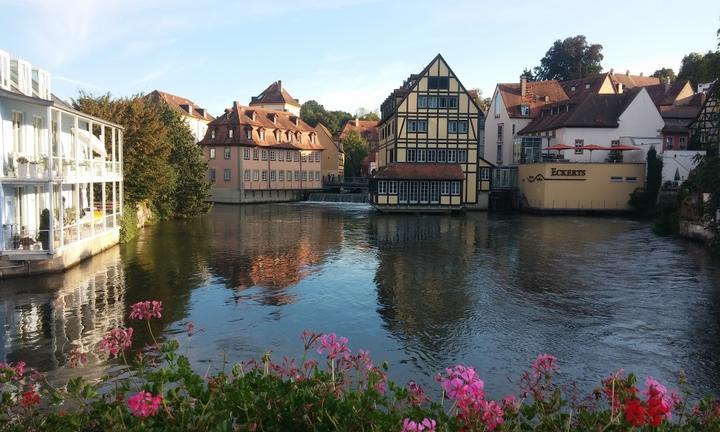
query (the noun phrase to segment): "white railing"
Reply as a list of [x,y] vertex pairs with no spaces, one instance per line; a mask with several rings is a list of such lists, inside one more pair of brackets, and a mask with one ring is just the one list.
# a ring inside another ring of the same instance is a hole
[[50,246],[49,243],[49,230],[28,230],[21,226],[14,224],[7,224],[2,227],[3,250],[7,252],[22,251],[20,252],[35,251],[48,251]]

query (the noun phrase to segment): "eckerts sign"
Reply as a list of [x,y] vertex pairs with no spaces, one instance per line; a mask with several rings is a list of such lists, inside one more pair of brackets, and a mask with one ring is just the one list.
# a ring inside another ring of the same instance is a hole
[[586,176],[586,169],[563,169],[551,168],[551,176],[556,177],[554,176],[565,177],[582,177]]

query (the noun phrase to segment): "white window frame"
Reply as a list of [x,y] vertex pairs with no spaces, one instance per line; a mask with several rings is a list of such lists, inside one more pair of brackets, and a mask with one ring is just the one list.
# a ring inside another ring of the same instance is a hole
[[224,147],[224,159],[227,160],[231,159],[231,148],[229,147]]
[[383,180],[379,180],[381,181],[378,181],[378,194],[387,194],[387,182]]
[[253,181],[259,181],[260,177],[260,174],[259,170],[253,170]]
[[243,156],[244,160],[249,160],[250,158],[250,149],[246,147],[244,148],[243,149]]
[[225,168],[224,171],[224,181],[230,181],[231,179],[231,171],[229,168]]
[[397,181],[389,181],[388,184],[388,193],[393,195],[397,194]]
[[261,181],[265,181],[264,182],[268,180],[268,170],[262,170],[261,173]]
[[244,173],[244,180],[246,181],[250,181],[251,179],[251,170],[245,170]]
[[455,196],[459,196],[460,194],[460,182],[458,181],[455,181],[451,182],[451,195]]

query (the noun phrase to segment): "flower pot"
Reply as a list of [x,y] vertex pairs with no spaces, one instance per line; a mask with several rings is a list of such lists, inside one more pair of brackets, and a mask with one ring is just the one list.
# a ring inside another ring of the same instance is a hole
[[36,163],[29,163],[29,177],[32,178],[37,178],[38,176],[38,164]]
[[29,164],[27,163],[19,163],[18,166],[18,177],[22,178],[26,178],[28,175]]

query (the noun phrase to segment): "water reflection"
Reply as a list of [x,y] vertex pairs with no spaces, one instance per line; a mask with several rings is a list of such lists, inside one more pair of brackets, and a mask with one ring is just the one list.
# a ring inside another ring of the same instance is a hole
[[[98,256],[61,275],[0,282],[3,360],[25,360],[62,378],[72,373],[62,367],[73,342],[90,351],[107,329],[124,324],[130,303],[153,298],[164,302],[164,314],[153,330],[162,337],[179,337],[197,368],[205,370],[209,361],[240,361],[271,348],[276,356],[295,355],[300,347],[298,336],[303,330],[332,331],[350,337],[352,348],[370,348],[375,358],[390,361],[392,376],[400,382],[415,379],[434,388],[432,375],[445,366],[463,362],[477,366],[493,398],[514,389],[506,378],[514,378],[538,353],[549,352],[560,357],[564,377],[587,389],[617,366],[672,382],[677,371],[685,370],[700,393],[720,390],[720,271],[700,247],[683,241],[655,236],[644,222],[610,218],[545,217],[472,213],[460,216],[377,215],[364,206],[340,205],[287,204],[247,206],[216,206],[210,215],[196,220],[163,222],[145,230],[137,240]],[[79,373],[97,377],[111,366],[91,354],[91,366]],[[183,326],[189,320],[204,331],[194,340],[183,339]],[[143,326],[136,326],[139,347],[149,339]]]

